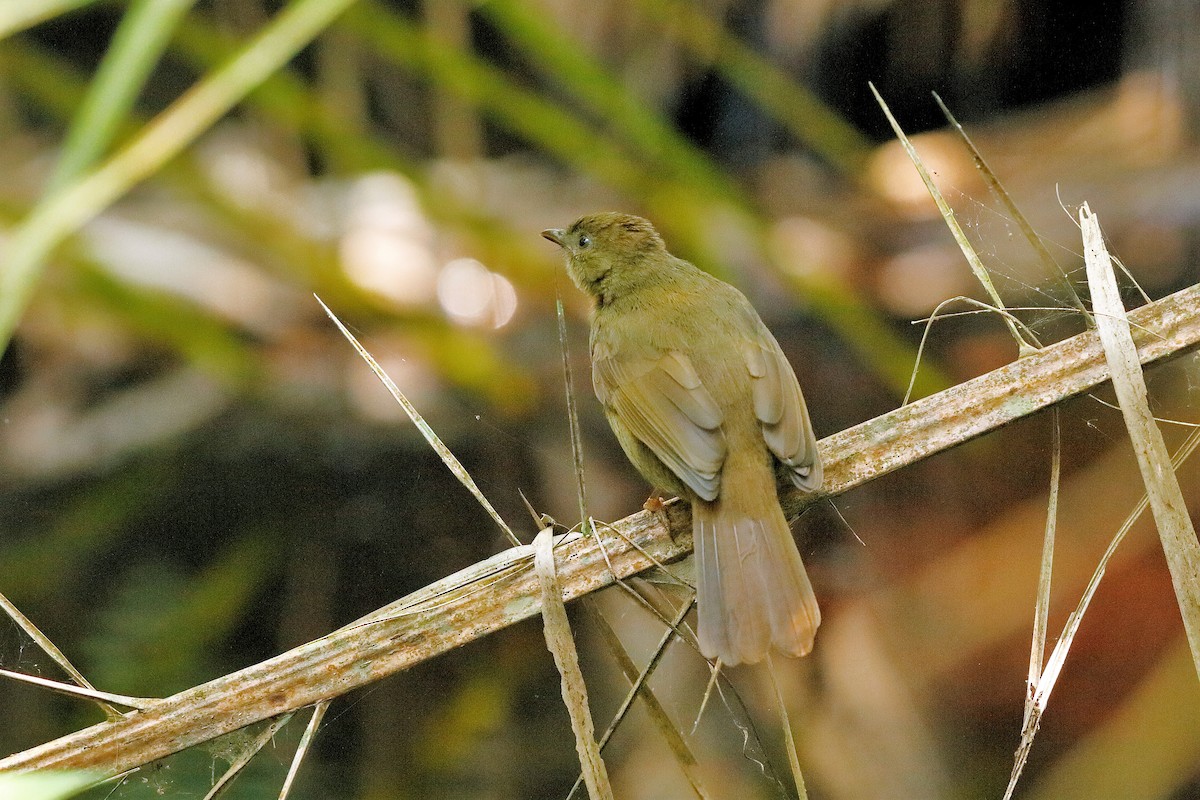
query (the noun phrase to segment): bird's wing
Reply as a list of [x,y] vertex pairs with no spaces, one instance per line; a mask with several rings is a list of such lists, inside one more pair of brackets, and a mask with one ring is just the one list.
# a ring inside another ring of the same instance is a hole
[[791,470],[790,477],[797,487],[813,492],[820,487],[823,477],[815,438],[804,399],[792,368],[774,337],[756,315],[751,328],[753,335],[743,342],[743,354],[750,374],[755,414],[761,423],[764,439],[772,453]]
[[719,490],[721,466],[726,455],[726,443],[720,429],[723,418],[722,411],[702,382],[690,359],[680,351],[669,351],[657,357],[624,357],[595,348],[593,352],[593,380],[598,398],[638,440],[644,444],[685,484],[706,501],[715,499]]

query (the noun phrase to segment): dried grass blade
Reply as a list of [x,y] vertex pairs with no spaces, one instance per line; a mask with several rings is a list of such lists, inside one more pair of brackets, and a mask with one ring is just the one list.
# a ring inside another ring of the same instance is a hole
[[[1005,795],[1006,800],[1011,796],[1029,753],[1042,715],[1046,709],[1049,697],[1055,685],[1075,636],[1110,562],[1118,547],[1149,505],[1148,497],[1144,494],[1116,532],[1098,563],[1079,602],[1068,618],[1052,652],[1046,663],[1033,693],[1032,712],[1027,716],[1008,789]],[[1200,447],[1200,429],[1192,432],[1172,457],[1172,469],[1176,469]]]
[[799,757],[788,710],[780,687],[773,657],[769,657],[767,664],[779,713],[780,723],[784,733],[785,743],[794,785],[799,800],[807,800],[808,796],[799,761]]
[[1077,740],[1043,764],[1022,793],[1022,800],[1130,800],[1134,798],[1195,799],[1196,755],[1200,750],[1200,728],[1194,721],[1200,718],[1200,699],[1190,653],[1183,636],[1178,636],[1160,653],[1136,683],[1118,696],[1106,698],[1106,713]]
[[[585,601],[583,607],[601,634],[625,676],[631,683],[631,687],[609,726],[599,742],[599,748],[603,750],[637,697],[642,696],[651,719],[671,750],[696,796],[704,800],[712,796],[704,789],[698,769],[698,762],[687,743],[647,683],[660,662],[678,627],[694,606],[694,597],[677,612],[655,649],[650,661],[643,670],[639,671],[612,628],[593,604]],[[582,780],[580,775],[568,796],[572,795]]]
[[203,800],[212,800],[218,796],[253,758],[291,719],[294,713],[288,713],[274,719],[249,745],[244,748],[222,776],[204,796]]
[[1051,473],[1046,522],[1041,561],[1028,677],[1027,692],[1023,723],[1023,728],[1029,721],[1033,708],[1034,694],[1040,679],[1045,656],[1057,516],[1061,474],[1061,427],[1059,411],[1057,407],[1052,412],[1052,450]]
[[967,133],[937,93],[933,92],[933,96],[944,115],[971,155],[975,165],[991,191],[999,198],[1030,244],[1049,273],[1054,274],[1070,299],[1073,306],[1080,311],[1091,325],[1091,316],[1069,279],[1010,195],[1001,183]]
[[[1052,418],[1053,424],[1051,478],[1034,621],[1027,686],[1020,742],[1014,757],[1014,765],[1005,794],[1005,800],[1010,798],[1021,775],[1031,749],[1049,689],[1056,679],[1059,667],[1055,667],[1054,674],[1046,685],[1042,680],[1048,622],[1054,547],[1061,473],[1061,429],[1059,413],[1055,407]],[[1064,640],[1060,638],[1053,657],[1058,655]],[[1074,635],[1073,630],[1062,652],[1063,659],[1070,641]],[[1044,687],[1047,693],[1040,693]]]
[[587,511],[587,496],[583,462],[582,443],[574,392],[573,373],[571,369],[564,310],[561,298],[556,297],[556,308],[558,332],[563,364],[566,399],[572,446],[573,462],[577,483],[577,489],[581,523],[581,529],[585,535],[590,535],[593,531],[590,517]]
[[[117,709],[104,702],[95,688],[73,665],[56,645],[5,596],[0,593],[0,608],[48,655],[80,686],[98,694],[91,699],[95,698],[109,720],[123,716]],[[137,708],[135,704],[119,704]]]
[[513,545],[519,547],[521,542],[482,493],[468,472],[428,424],[413,405],[371,355],[320,298],[314,294],[314,296],[325,312],[385,386],[422,434],[426,440],[460,482],[466,487],[502,530]]
[[1165,444],[1148,405],[1146,387],[1138,356],[1097,219],[1085,203],[1078,214],[1082,228],[1088,279],[1096,315],[1098,332],[1103,345],[1114,387],[1136,454],[1167,561],[1196,670],[1200,676],[1200,547]]
[[[932,179],[915,148],[895,119],[886,103],[873,84],[869,83],[869,87],[910,159],[913,163],[943,218],[971,267],[972,271],[992,300],[993,305],[1003,310],[1005,306],[988,273],[977,253],[967,238],[951,208]],[[1016,325],[1006,317],[1005,321],[1013,338],[1017,342],[1020,354],[1024,355],[1038,348],[1025,339]]]
[[289,794],[300,766],[305,756],[308,752],[317,730],[330,704],[329,700],[317,703],[298,745],[286,777],[279,794],[279,800],[286,800]]
[[541,589],[543,628],[548,648],[560,673],[562,695],[570,716],[577,750],[589,795],[592,800],[612,800],[613,796],[606,769],[594,736],[594,726],[588,705],[586,688],[578,662],[578,657],[562,598],[562,590],[558,581],[553,551],[553,532],[545,528],[534,538],[535,564]]
[[[141,710],[149,708],[159,700],[152,698],[145,698],[122,695],[100,691],[89,686],[80,686],[4,669],[0,669],[0,676],[34,685],[74,697],[93,700],[106,707],[108,703]],[[115,716],[119,717],[122,715],[116,712]]]

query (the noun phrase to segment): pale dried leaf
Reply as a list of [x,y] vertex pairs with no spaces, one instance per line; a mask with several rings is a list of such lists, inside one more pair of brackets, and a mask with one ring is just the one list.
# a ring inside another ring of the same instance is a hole
[[612,800],[612,792],[604,763],[594,736],[594,726],[588,704],[586,686],[579,666],[577,653],[562,598],[562,590],[558,581],[553,549],[553,532],[547,528],[534,537],[535,565],[541,589],[543,628],[548,648],[552,653],[561,677],[562,694],[569,713],[586,786],[592,800]]

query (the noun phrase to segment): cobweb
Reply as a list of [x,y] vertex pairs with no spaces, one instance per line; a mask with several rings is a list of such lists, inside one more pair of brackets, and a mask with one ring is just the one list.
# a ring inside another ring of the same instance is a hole
[[1056,227],[1052,233],[1037,232],[1037,247],[1032,243],[996,197],[990,194],[966,194],[955,187],[942,186],[942,191],[954,207],[960,223],[989,273],[1006,306],[1012,309],[1038,309],[1014,312],[1045,344],[1085,329],[1086,323],[1078,310],[1079,299],[1086,301],[1087,290],[1082,250],[1074,218],[1078,209],[1060,201],[1061,217],[1067,224]]
[[[973,247],[977,252],[1007,309],[1030,330],[1043,347],[1087,330],[1090,325],[1080,308],[1091,309],[1077,218],[1080,205],[1087,199],[1047,187],[1046,196],[1030,203],[1039,209],[1034,226],[1038,242],[1032,243],[1001,199],[988,190],[966,190],[946,181],[944,173],[934,177]],[[1164,423],[1192,423],[1199,415],[1190,412],[1200,400],[1200,352],[1182,355],[1146,369],[1151,407]],[[1137,251],[1125,258],[1117,243],[1108,242],[1125,306],[1132,309],[1164,296],[1176,286],[1162,279],[1162,269],[1140,270]],[[1123,436],[1119,412],[1106,404],[1113,400],[1110,387],[1102,386],[1088,394],[1095,402],[1072,405],[1069,413],[1077,421],[1106,438]],[[949,324],[955,315],[971,314],[978,323],[1001,330],[1003,326],[996,312],[982,312],[962,301],[945,306],[933,323],[931,337],[954,336],[949,330],[939,334],[938,326]],[[1115,213],[1110,221],[1115,230],[1127,222]],[[977,282],[971,296],[977,299],[987,298]],[[1176,284],[1186,272],[1182,266],[1171,273]],[[949,238],[944,228],[935,235]],[[984,322],[983,316],[995,317],[994,322]],[[963,271],[968,270],[965,260],[960,256]]]
[[[42,668],[51,660],[40,651],[13,620],[4,615],[0,615],[0,667],[8,670],[41,676],[48,675]],[[49,676],[57,677],[59,673],[52,663],[48,663]]]

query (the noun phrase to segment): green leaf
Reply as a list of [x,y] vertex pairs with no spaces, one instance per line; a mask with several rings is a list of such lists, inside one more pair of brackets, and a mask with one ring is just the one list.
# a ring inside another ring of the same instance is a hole
[[0,800],[58,800],[76,795],[97,781],[98,776],[90,772],[78,771],[43,771],[41,772],[0,775]]

